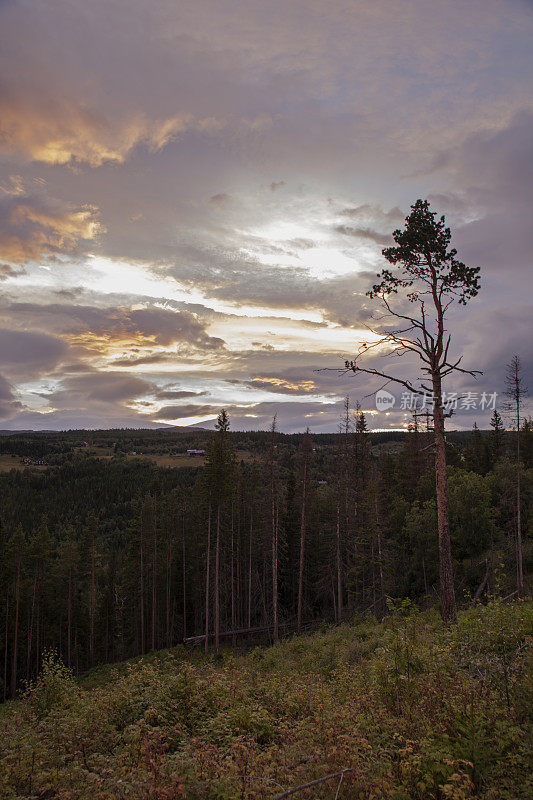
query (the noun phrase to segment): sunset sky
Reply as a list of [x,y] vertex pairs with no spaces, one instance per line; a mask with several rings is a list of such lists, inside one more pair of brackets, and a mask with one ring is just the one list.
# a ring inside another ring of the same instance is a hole
[[[482,293],[451,319],[455,355],[464,354],[464,366],[485,371],[477,383],[462,375],[449,389],[501,392],[506,363],[516,351],[522,357],[526,382],[531,374],[531,254],[533,162],[533,4],[524,0],[149,0],[0,0],[0,279],[0,428],[153,427],[196,424],[209,427],[221,406],[228,408],[233,429],[267,428],[275,412],[282,431],[336,431],[345,393],[368,410],[372,428],[399,427],[409,421],[406,412],[377,413],[370,394],[379,384],[321,368],[341,367],[367,333],[373,304],[365,295],[384,262],[381,253],[417,198],[426,196],[452,227],[460,259],[482,269]],[[459,412],[450,427],[487,426],[490,412]]]

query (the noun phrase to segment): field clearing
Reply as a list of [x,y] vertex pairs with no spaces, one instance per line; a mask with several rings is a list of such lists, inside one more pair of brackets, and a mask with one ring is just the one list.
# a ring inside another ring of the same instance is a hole
[[25,465],[22,458],[19,455],[5,454],[0,456],[0,473],[8,472],[13,469],[19,470],[30,469],[41,471],[46,470],[48,466]]
[[[138,453],[134,455],[132,454],[125,455],[128,460],[137,459],[148,459],[152,461],[159,467],[175,468],[204,466],[206,462],[206,457],[202,456],[189,456],[185,453],[176,455],[164,454],[146,454]],[[248,451],[242,450],[237,450],[235,454],[237,462],[243,461],[247,463],[253,462],[257,457]]]

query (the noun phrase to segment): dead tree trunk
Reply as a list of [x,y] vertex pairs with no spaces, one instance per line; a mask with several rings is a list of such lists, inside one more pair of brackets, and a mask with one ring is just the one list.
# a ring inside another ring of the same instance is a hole
[[247,627],[251,628],[252,604],[252,556],[253,534],[253,516],[252,507],[250,509],[249,545],[248,552],[248,592],[247,615]]
[[16,692],[17,678],[18,639],[19,606],[20,594],[20,582],[21,556],[19,552],[17,560],[15,590],[15,617],[14,624],[13,647],[13,655],[11,679],[11,697],[14,697]]
[[208,531],[207,542],[206,565],[206,578],[205,601],[205,652],[208,653],[209,645],[209,627],[210,605],[210,562],[211,558],[210,554],[211,546],[211,506],[209,506],[208,515]]
[[90,597],[90,640],[89,644],[90,654],[90,663],[92,667],[94,664],[94,630],[95,608],[95,542],[94,529],[91,535],[91,574]]
[[278,528],[276,510],[276,487],[275,464],[275,445],[276,423],[276,416],[274,416],[271,429],[270,456],[270,499],[272,550],[272,585],[273,607],[273,640],[275,644],[279,638],[278,617]]
[[140,559],[139,563],[140,569],[140,640],[140,651],[142,655],[145,650],[145,640],[144,589],[144,503],[141,508],[140,531]]
[[215,596],[214,601],[215,607],[214,611],[215,632],[215,652],[219,653],[220,637],[220,502],[217,507],[216,537],[215,552],[215,585],[214,590]]
[[156,645],[156,631],[157,609],[157,513],[156,498],[154,498],[153,538],[152,563],[152,609],[151,632],[151,649],[155,651]]
[[340,500],[337,501],[336,528],[336,584],[337,582],[336,590],[337,594],[335,612],[335,618],[337,623],[341,622],[342,618],[342,571],[341,548],[341,537],[340,514]]
[[187,602],[186,587],[186,554],[185,531],[185,512],[183,509],[182,516],[182,591],[183,613],[183,636],[186,637],[187,629]]
[[297,607],[297,631],[301,632],[303,601],[303,585],[305,562],[305,552],[307,519],[307,492],[308,470],[308,448],[306,447],[304,454],[302,485],[301,521],[300,530],[300,543],[299,566],[298,596]]

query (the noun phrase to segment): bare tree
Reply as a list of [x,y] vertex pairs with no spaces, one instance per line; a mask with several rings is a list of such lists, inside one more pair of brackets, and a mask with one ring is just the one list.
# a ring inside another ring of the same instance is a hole
[[507,366],[505,394],[508,399],[507,410],[511,412],[513,419],[513,425],[516,429],[516,552],[517,586],[518,596],[522,597],[524,593],[521,518],[521,464],[520,441],[520,428],[522,405],[522,400],[528,395],[528,390],[524,385],[521,373],[522,369],[519,356],[515,354]]
[[209,504],[208,512],[207,535],[206,563],[205,582],[205,639],[204,646],[205,652],[207,655],[209,648],[209,625],[210,603],[210,573],[211,551],[211,504]]
[[309,429],[307,429],[302,442],[301,454],[302,456],[302,491],[301,502],[300,535],[299,572],[297,610],[297,630],[301,633],[303,604],[303,590],[305,563],[306,535],[307,531],[307,507],[309,461],[311,449],[311,441],[309,433]]
[[[410,393],[431,396],[433,416],[438,529],[441,611],[445,624],[455,622],[457,617],[453,580],[449,526],[445,436],[443,396],[443,380],[451,373],[458,372],[474,376],[480,371],[462,369],[462,357],[450,360],[451,335],[446,330],[446,313],[453,302],[464,305],[479,292],[478,267],[468,267],[455,258],[457,251],[450,247],[451,233],[442,215],[439,219],[430,210],[428,201],[419,199],[412,207],[403,231],[395,230],[392,235],[396,245],[382,250],[385,259],[396,269],[385,268],[378,276],[380,282],[374,285],[368,296],[379,301],[384,313],[381,318],[385,333],[376,333],[372,341],[362,343],[354,360],[346,362],[346,369],[385,379],[384,386],[391,382],[397,383]],[[361,366],[361,359],[378,348],[388,356],[414,354],[420,359],[423,378],[413,381],[389,373],[382,369]],[[416,316],[409,310],[412,305],[418,307]],[[394,294],[396,300],[395,307],[390,304]]]
[[17,681],[18,647],[20,595],[20,586],[22,553],[24,544],[24,538],[20,524],[15,533],[12,544],[15,557],[15,589],[14,593],[15,611],[13,641],[12,669],[11,676],[11,697],[14,697],[16,693]]
[[275,445],[276,435],[276,415],[274,415],[272,422],[270,433],[269,466],[270,499],[272,550],[272,584],[273,606],[273,641],[277,643],[279,636],[278,613],[278,524],[276,502]]

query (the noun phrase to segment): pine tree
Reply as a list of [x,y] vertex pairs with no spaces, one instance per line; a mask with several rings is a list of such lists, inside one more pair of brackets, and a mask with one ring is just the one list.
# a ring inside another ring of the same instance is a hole
[[490,421],[490,425],[492,429],[491,434],[491,444],[492,466],[500,460],[503,456],[505,431],[502,418],[495,407]]
[[[221,582],[220,578],[221,546],[221,537],[224,511],[227,506],[231,506],[235,465],[235,456],[229,433],[229,420],[226,410],[222,409],[218,416],[216,424],[216,431],[211,440],[205,468],[205,478],[209,497],[215,511],[215,523],[216,527],[215,538],[214,600],[214,619],[215,651],[219,652],[220,640],[220,604]],[[206,570],[209,574],[209,563]]]
[[[452,565],[448,505],[446,450],[443,398],[443,380],[455,371],[475,376],[479,371],[466,370],[459,366],[462,359],[450,360],[451,335],[446,332],[446,315],[449,307],[455,300],[463,306],[479,292],[479,267],[472,268],[457,260],[455,247],[450,249],[451,231],[445,225],[445,218],[436,219],[436,213],[430,211],[429,202],[419,199],[412,207],[403,230],[396,230],[392,233],[396,245],[381,251],[392,268],[384,268],[378,276],[380,280],[367,294],[380,302],[389,323],[377,339],[362,343],[357,356],[345,364],[348,369],[397,383],[409,392],[418,395],[430,392],[433,402],[433,416],[436,490],[437,494],[441,613],[445,624],[456,622],[457,617]],[[378,368],[361,366],[361,360],[386,346],[390,353],[400,357],[406,354],[418,357],[424,378],[422,383],[388,373]],[[419,309],[409,314],[404,310],[409,302]],[[401,299],[405,305],[398,303],[393,307],[390,302]],[[391,319],[399,326],[392,330]]]
[[306,541],[308,521],[307,517],[308,509],[308,496],[309,476],[310,458],[312,450],[312,443],[308,428],[302,440],[301,451],[301,503],[300,526],[300,544],[298,578],[297,624],[297,631],[301,632],[303,607],[304,579],[306,548]]

